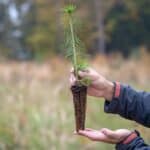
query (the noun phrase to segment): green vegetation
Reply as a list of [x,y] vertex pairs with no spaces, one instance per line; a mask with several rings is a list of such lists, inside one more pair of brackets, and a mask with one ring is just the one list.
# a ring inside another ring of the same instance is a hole
[[149,48],[149,44],[150,34],[150,27],[149,29],[150,21],[149,23],[150,15],[150,9],[149,2],[146,0],[141,0],[143,1],[138,0],[136,1],[132,0],[128,0],[118,3],[116,3],[109,11],[105,18],[106,22],[106,34],[108,35],[109,39],[107,42],[108,48],[110,52],[116,51],[120,51],[126,56],[130,55],[133,50],[134,53],[134,51],[138,52],[138,49],[134,49],[137,48],[143,45]]
[[[78,35],[85,45],[85,49],[91,54],[94,55],[98,53],[104,52],[105,54],[110,53],[119,52],[127,56],[132,53],[136,54],[139,50],[139,47],[144,46],[149,50],[150,28],[149,17],[150,19],[150,6],[148,0],[125,0],[121,1],[107,0],[107,4],[104,0],[98,1],[100,0],[85,0],[77,0],[73,3],[79,8],[76,15],[80,17],[82,21],[81,23],[83,28],[79,29],[79,33]],[[38,0],[34,2],[32,11],[28,15],[23,18],[30,21],[27,29],[26,24],[23,29],[26,34],[22,41],[27,45],[27,49],[31,50],[37,59],[47,58],[51,55],[62,55],[62,51],[64,51],[62,45],[64,37],[64,27],[62,19],[62,8],[70,1],[60,0],[55,1],[51,0],[46,1]],[[11,50],[2,47],[9,47],[3,44],[7,44],[7,40],[4,39],[5,31],[10,28],[7,22],[4,30],[0,31],[0,40],[2,41],[0,44],[0,52],[4,55],[8,54]],[[1,22],[2,21],[6,20],[10,17],[6,16],[10,13],[5,14],[5,8],[2,4],[0,11],[2,15],[0,17]],[[71,14],[75,10],[74,6],[70,6],[70,7],[64,11]],[[27,0],[15,0],[18,8]],[[100,42],[103,38],[105,50],[99,49]],[[104,32],[103,36],[101,35],[102,29]],[[31,18],[35,18],[32,21]]]
[[68,5],[64,8],[64,12],[67,13],[68,20],[68,24],[69,26],[68,28],[67,26],[67,31],[69,27],[69,29],[68,33],[66,34],[65,41],[68,52],[67,50],[67,56],[71,61],[73,65],[74,71],[75,76],[78,81],[78,84],[85,85],[91,84],[89,79],[83,79],[81,80],[78,74],[78,71],[82,70],[86,70],[88,66],[85,60],[85,56],[83,46],[81,45],[83,45],[78,36],[77,35],[75,28],[75,20],[76,20],[74,15],[76,8],[76,6],[72,5]]
[[[56,84],[53,84],[49,81],[44,82],[39,80],[31,82],[23,81],[18,82],[8,83],[1,83],[0,92],[1,102],[0,106],[1,110],[0,119],[0,149],[5,150],[17,150],[15,149],[24,150],[45,150],[49,149],[62,150],[82,150],[80,149],[108,150],[113,149],[114,145],[107,145],[109,144],[91,142],[87,139],[81,138],[73,134],[74,124],[74,119],[72,105],[71,97],[68,90],[63,88],[66,84],[59,80],[59,84],[57,81],[52,81]],[[87,111],[88,115],[86,123],[86,127],[98,129],[105,127],[112,129],[125,128],[134,129],[132,128],[140,129],[140,126],[132,122],[124,120],[119,117],[112,115],[108,115],[103,112],[103,101],[91,98],[89,98]],[[147,141],[150,139],[149,134],[149,130],[142,129],[142,135]]]
[[[1,64],[0,77],[0,149],[3,150],[58,150],[81,150],[85,149],[100,150],[110,150],[114,149],[114,145],[108,145],[108,144],[92,142],[87,139],[77,136],[73,134],[75,128],[74,119],[74,114],[72,106],[72,97],[69,89],[68,88],[68,72],[70,65],[61,60],[52,60],[50,64],[45,64],[39,65],[32,63],[15,63]],[[96,98],[88,97],[86,128],[100,129],[105,127],[111,129],[126,128],[139,130],[143,138],[150,144],[150,130],[143,127],[133,122],[124,119],[116,115],[105,114],[103,110],[103,100]],[[138,72],[142,73],[143,68],[147,71],[145,63],[146,59],[144,58],[143,63],[138,64],[139,61],[135,62],[135,66],[130,65],[123,62],[119,64],[123,71],[121,76],[122,80],[126,78],[126,83],[132,83],[131,81],[138,83],[135,79],[139,76],[134,72]],[[117,67],[110,66],[111,76],[114,80],[119,78],[121,80],[118,76],[115,78],[116,73],[118,69],[111,70]],[[144,89],[141,84],[137,84],[138,89]],[[131,74],[127,74],[125,68],[129,69]],[[149,90],[149,83],[147,78],[147,90]],[[31,68],[28,71],[23,68]],[[149,68],[149,64],[147,61],[147,68]],[[136,68],[137,64],[141,67]],[[148,73],[146,77],[149,77]]]

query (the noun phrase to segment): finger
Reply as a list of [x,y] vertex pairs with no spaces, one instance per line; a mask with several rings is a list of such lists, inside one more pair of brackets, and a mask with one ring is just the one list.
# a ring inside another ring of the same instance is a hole
[[79,75],[82,79],[82,77],[86,77],[92,80],[97,80],[95,79],[99,78],[99,74],[94,70],[90,68],[88,68],[88,69],[80,71],[79,70]]
[[79,134],[89,138],[92,139],[106,140],[107,137],[101,132],[96,130],[90,129],[87,129],[83,130],[79,130],[78,134],[79,132]]
[[93,130],[95,131],[89,131],[81,130],[77,133],[80,135],[86,137],[91,140],[94,141],[98,141],[108,143],[112,143],[110,144],[115,143],[117,142],[115,141],[114,140],[109,138],[101,132],[99,131]]
[[94,137],[94,135],[93,137],[91,133],[90,132],[92,131],[80,130],[79,130],[78,134],[82,136],[84,136],[90,139],[93,139]]
[[96,88],[90,87],[88,87],[87,91],[88,95],[93,96],[102,97],[103,96],[103,92],[95,89]]
[[101,132],[105,134],[107,136],[111,138],[112,138],[116,139],[117,137],[117,136],[116,132],[106,128],[102,129],[101,128]]
[[70,70],[70,73],[74,73],[74,69],[73,66]]
[[72,74],[71,74],[69,79],[70,83],[71,86],[75,85],[76,79],[74,75]]
[[92,131],[94,130],[90,128],[86,128],[85,131]]
[[76,78],[73,73],[72,75],[71,73],[70,78],[73,82],[74,80],[75,82]]
[[88,77],[89,76],[89,72],[87,71],[80,71],[78,72],[80,77]]
[[78,134],[77,131],[74,131],[73,134],[77,135]]

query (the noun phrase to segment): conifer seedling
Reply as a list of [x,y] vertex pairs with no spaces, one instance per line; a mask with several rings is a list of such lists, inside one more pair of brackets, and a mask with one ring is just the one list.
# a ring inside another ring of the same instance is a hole
[[76,10],[76,6],[72,5],[67,5],[64,9],[65,14],[66,12],[67,18],[67,31],[65,39],[65,43],[67,48],[67,57],[71,60],[74,70],[74,74],[77,80],[76,85],[72,86],[71,89],[73,96],[74,107],[75,113],[76,125],[76,129],[77,133],[80,129],[83,130],[84,130],[85,126],[86,110],[87,92],[87,87],[90,83],[90,80],[86,78],[82,79],[80,77],[77,72],[81,70],[84,71],[86,70],[88,66],[84,58],[85,55],[82,54],[84,54],[83,45],[81,41],[79,39],[76,32],[77,32],[76,27],[75,15],[74,15]]

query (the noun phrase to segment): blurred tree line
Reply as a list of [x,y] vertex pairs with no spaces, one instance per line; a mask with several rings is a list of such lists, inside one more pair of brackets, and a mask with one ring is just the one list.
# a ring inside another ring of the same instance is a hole
[[[10,49],[16,56],[20,51],[23,54],[29,53],[37,58],[45,57],[49,54],[63,54],[64,48],[62,43],[63,43],[65,37],[64,34],[64,28],[63,9],[64,5],[69,3],[73,3],[77,5],[78,10],[76,15],[78,16],[80,26],[79,35],[89,53],[94,54],[100,53],[107,54],[115,51],[121,52],[124,56],[128,56],[132,51],[136,51],[138,47],[145,46],[148,50],[150,46],[149,42],[150,36],[150,0],[107,0],[107,2],[104,0],[85,0],[87,1],[81,0],[34,0],[36,1],[28,0],[0,0],[0,42],[1,51],[3,52],[4,50],[10,52]],[[10,26],[8,17],[9,13],[7,13],[8,7],[11,3],[15,3],[17,9],[19,13],[17,14],[22,14],[23,10],[23,5],[31,4],[29,8],[25,15],[19,15],[22,20],[22,24],[18,25]],[[18,37],[16,37],[16,41],[10,36],[11,31],[20,31],[20,38],[18,33]],[[11,46],[10,41],[14,41]],[[5,6],[3,2],[5,1]],[[8,2],[6,5],[6,1]],[[20,45],[17,43],[21,43]]]

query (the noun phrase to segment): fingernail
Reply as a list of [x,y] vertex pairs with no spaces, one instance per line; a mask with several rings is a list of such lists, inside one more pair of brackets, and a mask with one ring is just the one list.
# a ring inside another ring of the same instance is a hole
[[83,74],[83,73],[84,72],[80,71],[78,72],[81,77]]
[[77,132],[76,131],[72,132],[76,135],[77,135]]
[[74,72],[74,68],[71,68],[70,71],[72,74]]

